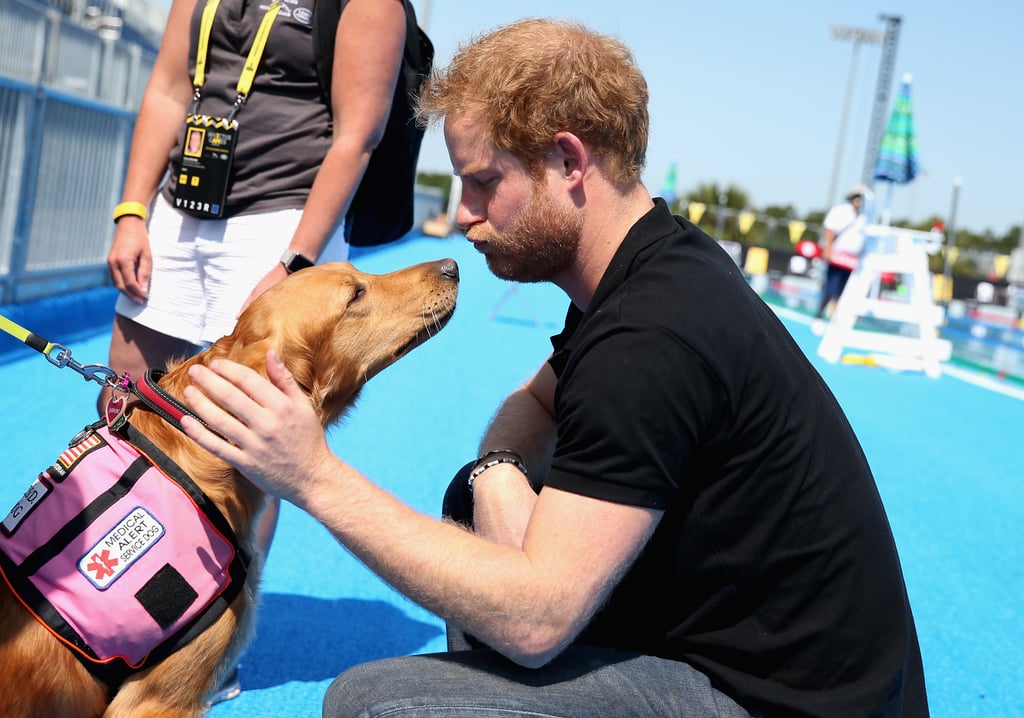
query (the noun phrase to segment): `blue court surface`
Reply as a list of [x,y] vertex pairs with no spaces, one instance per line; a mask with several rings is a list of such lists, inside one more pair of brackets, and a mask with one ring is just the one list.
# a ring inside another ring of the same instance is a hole
[[[846,410],[871,463],[895,533],[920,634],[933,715],[945,718],[1024,716],[1024,392],[952,367],[938,379],[871,366],[823,363],[815,354],[817,343],[804,317],[779,310],[787,327],[814,362]],[[463,276],[458,309],[446,330],[370,382],[355,409],[330,434],[333,449],[384,487],[427,515],[437,516],[444,489],[454,471],[473,456],[481,432],[498,403],[547,357],[550,335],[559,331],[567,300],[555,287],[510,285],[495,279],[464,238],[417,238],[354,257],[356,266],[377,274],[423,261],[453,256]],[[319,716],[322,695],[334,676],[354,664],[382,657],[444,650],[444,622],[394,592],[342,549],[318,523],[287,504],[267,564],[257,634],[241,665],[242,696],[211,709],[210,718]],[[0,515],[4,515],[36,476],[57,457],[75,433],[94,418],[95,387],[68,368],[59,369],[6,335],[0,335],[0,375],[5,399],[0,421]],[[20,309],[14,320],[54,342],[65,343],[80,364],[106,362],[113,293],[102,292]]]

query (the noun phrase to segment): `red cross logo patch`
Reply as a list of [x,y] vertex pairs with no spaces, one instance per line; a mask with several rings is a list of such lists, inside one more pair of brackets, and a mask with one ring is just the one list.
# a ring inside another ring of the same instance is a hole
[[136,563],[146,552],[164,536],[164,529],[161,523],[143,507],[136,507],[120,520],[78,560],[78,569],[98,590],[105,590]]
[[86,568],[89,572],[94,574],[94,578],[97,582],[101,582],[105,578],[114,576],[114,569],[119,563],[118,559],[110,556],[110,551],[105,549],[100,553],[94,553],[91,557],[91,562],[87,564]]

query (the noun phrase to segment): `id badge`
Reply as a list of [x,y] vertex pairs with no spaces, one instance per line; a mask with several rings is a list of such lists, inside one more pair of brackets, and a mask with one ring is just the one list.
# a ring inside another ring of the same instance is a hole
[[238,130],[237,120],[189,114],[185,122],[185,138],[179,172],[175,180],[174,199],[175,207],[191,215],[205,219],[220,218],[224,212],[224,205],[228,189]]

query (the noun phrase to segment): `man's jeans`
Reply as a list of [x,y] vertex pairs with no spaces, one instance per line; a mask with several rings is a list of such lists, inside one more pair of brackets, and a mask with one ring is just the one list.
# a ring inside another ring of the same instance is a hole
[[473,650],[385,659],[356,666],[336,678],[325,695],[322,715],[326,718],[518,718],[749,718],[749,714],[724,694],[713,688],[705,675],[682,662],[597,647],[574,645],[542,669],[524,669],[488,649]]

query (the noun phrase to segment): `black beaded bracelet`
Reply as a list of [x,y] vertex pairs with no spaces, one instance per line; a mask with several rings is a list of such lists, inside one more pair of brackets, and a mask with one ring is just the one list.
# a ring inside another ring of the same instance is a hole
[[480,476],[483,472],[492,467],[504,463],[510,463],[515,465],[524,476],[528,476],[527,468],[522,457],[518,452],[508,449],[499,449],[486,452],[483,456],[479,457],[476,465],[470,474],[467,480],[467,487],[472,494],[473,490],[473,484],[476,478]]

